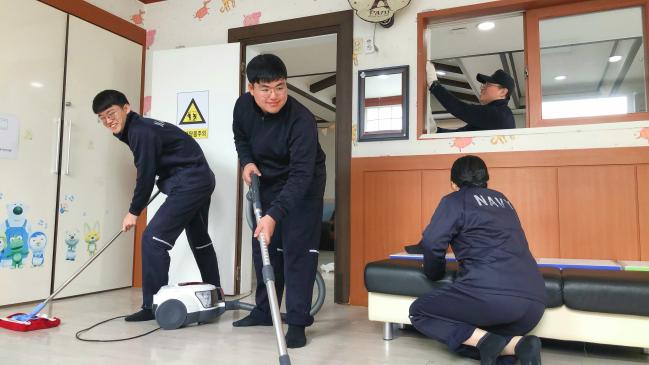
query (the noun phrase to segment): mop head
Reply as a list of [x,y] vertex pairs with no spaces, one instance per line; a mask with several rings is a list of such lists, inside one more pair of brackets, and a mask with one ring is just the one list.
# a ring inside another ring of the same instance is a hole
[[5,318],[0,318],[0,327],[11,330],[24,332],[29,331],[50,328],[60,326],[60,319],[55,317],[48,317],[45,315],[36,315],[28,319],[23,321],[16,319],[16,317],[24,319],[25,313],[16,313]]

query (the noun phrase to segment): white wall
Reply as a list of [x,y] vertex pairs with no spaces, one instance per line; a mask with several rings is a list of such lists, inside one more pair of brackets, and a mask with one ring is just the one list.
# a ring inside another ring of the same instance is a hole
[[[410,65],[410,103],[409,124],[410,140],[399,141],[355,143],[352,150],[353,157],[469,152],[480,152],[644,146],[648,145],[648,139],[641,136],[641,129],[649,127],[649,122],[525,129],[505,131],[470,132],[449,136],[438,136],[425,140],[416,139],[416,28],[416,14],[420,11],[466,5],[483,2],[472,0],[449,0],[445,1],[417,0],[397,13],[395,25],[387,30],[377,26],[375,41],[379,51],[368,55],[360,54],[353,75],[353,124],[357,118],[357,70],[400,65]],[[270,0],[236,1],[235,6],[229,10],[222,8],[222,1],[213,1],[208,4],[208,13],[200,20],[194,16],[203,2],[183,0],[169,0],[144,6],[144,27],[157,33],[150,49],[165,49],[223,43],[227,43],[227,29],[243,26],[245,16],[261,11],[260,22],[264,23],[349,9],[348,0]],[[354,24],[354,38],[371,38],[375,26],[355,17]],[[147,57],[146,95],[150,95],[150,57]],[[93,0],[93,3],[113,3],[108,1]],[[649,135],[649,129],[646,129],[642,136]]]

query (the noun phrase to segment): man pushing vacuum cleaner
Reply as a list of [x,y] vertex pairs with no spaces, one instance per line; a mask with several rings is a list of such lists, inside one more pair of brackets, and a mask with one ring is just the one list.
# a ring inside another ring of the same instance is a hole
[[111,130],[114,136],[128,145],[133,153],[137,174],[136,184],[131,204],[122,224],[122,231],[127,231],[134,227],[138,217],[147,204],[158,175],[158,189],[168,196],[146,227],[142,237],[142,286],[143,300],[141,310],[124,318],[130,322],[153,320],[155,316],[153,309],[153,296],[167,283],[170,262],[169,251],[174,245],[176,240],[184,230],[204,282],[220,288],[220,280],[216,255],[208,231],[208,217],[211,195],[215,187],[215,179],[202,150],[196,141],[175,125],[143,117],[132,111],[125,95],[117,90],[104,90],[94,98],[92,107],[105,127]]

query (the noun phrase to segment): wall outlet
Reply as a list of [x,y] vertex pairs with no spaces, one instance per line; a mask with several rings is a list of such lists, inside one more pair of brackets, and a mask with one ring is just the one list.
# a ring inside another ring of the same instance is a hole
[[365,54],[374,53],[375,51],[374,39],[373,38],[369,38],[364,40],[364,52]]

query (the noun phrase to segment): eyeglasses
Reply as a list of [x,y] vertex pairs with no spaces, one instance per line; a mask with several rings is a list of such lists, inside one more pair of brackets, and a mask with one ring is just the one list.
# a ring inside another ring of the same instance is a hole
[[271,87],[263,85],[264,86],[259,86],[256,91],[258,93],[265,97],[266,97],[270,96],[274,91],[275,95],[283,95],[287,92],[287,88],[286,84],[280,84],[274,87]]
[[498,84],[490,83],[483,83],[485,84],[481,84],[480,89],[485,89],[491,86],[496,86],[494,87],[502,88],[502,86]]
[[98,115],[98,122],[100,122],[105,125],[106,125],[109,120],[113,121],[117,121],[118,119],[117,112],[116,110],[113,110],[109,111],[103,115],[104,116]]

